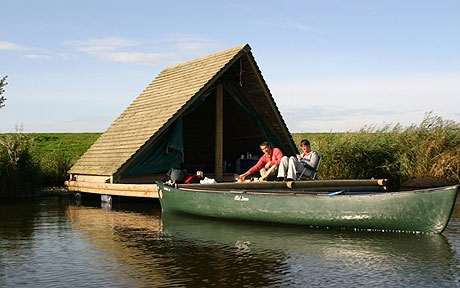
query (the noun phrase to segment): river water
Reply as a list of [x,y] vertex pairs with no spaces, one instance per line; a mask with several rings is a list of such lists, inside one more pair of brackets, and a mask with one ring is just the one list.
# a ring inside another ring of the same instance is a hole
[[19,202],[0,202],[0,287],[460,287],[460,208],[458,204],[447,230],[441,235],[430,235],[350,232],[331,230],[314,230],[298,227],[233,222],[196,218],[187,218],[170,215],[161,216],[159,204],[154,201],[126,203],[115,203],[110,207],[101,207],[100,201],[86,201],[77,204],[73,198],[46,197]]

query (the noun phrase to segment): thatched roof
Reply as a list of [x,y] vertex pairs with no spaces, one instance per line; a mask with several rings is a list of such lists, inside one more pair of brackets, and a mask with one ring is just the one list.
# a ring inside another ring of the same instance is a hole
[[274,132],[282,134],[288,146],[294,149],[292,139],[263,79],[250,51],[249,44],[230,49],[214,54],[167,68],[160,73],[113,123],[77,162],[68,173],[76,174],[99,175],[112,176],[137,155],[143,148],[147,146],[157,137],[192,103],[194,99],[205,91],[237,60],[243,55],[247,55],[252,62],[258,76],[262,83],[261,88],[265,95],[264,99],[268,106],[262,107],[262,114],[271,117],[271,122],[275,122]]

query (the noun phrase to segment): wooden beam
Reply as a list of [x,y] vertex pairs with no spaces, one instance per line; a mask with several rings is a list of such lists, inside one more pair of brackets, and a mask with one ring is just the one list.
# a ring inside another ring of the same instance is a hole
[[216,92],[216,117],[215,124],[216,122],[215,139],[215,177],[217,181],[222,181],[223,177],[223,118],[223,84],[218,82]]
[[254,182],[232,183],[199,184],[178,184],[178,188],[201,189],[220,189],[227,190],[250,189],[285,189],[289,188],[293,189],[298,188],[316,188],[353,187],[369,187],[386,186],[389,182],[385,179],[351,179],[349,180],[320,180],[308,181],[272,182]]
[[96,194],[100,194],[116,196],[136,197],[151,198],[158,198],[158,186],[155,184],[121,184],[99,183],[90,182],[72,181],[66,181],[65,185],[69,192],[80,192]]

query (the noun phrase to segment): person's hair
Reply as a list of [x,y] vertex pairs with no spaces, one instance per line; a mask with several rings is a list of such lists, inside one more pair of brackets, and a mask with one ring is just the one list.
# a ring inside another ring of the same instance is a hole
[[309,140],[305,139],[303,139],[302,141],[301,139],[300,145],[310,146],[310,144]]
[[267,141],[262,142],[259,146],[265,146],[271,148],[272,148],[272,145]]

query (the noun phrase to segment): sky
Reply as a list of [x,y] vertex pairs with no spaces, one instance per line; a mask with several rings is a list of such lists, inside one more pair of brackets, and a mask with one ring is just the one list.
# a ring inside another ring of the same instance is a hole
[[161,70],[168,66],[245,43],[249,44],[290,132],[328,132],[355,131],[365,126],[380,127],[397,123],[407,125],[420,122],[428,111],[449,120],[460,121],[460,1],[182,1],[47,1],[0,0],[0,76],[7,75],[9,84],[6,88],[6,106],[0,109],[0,132],[10,132],[20,128],[25,132],[103,132]]

